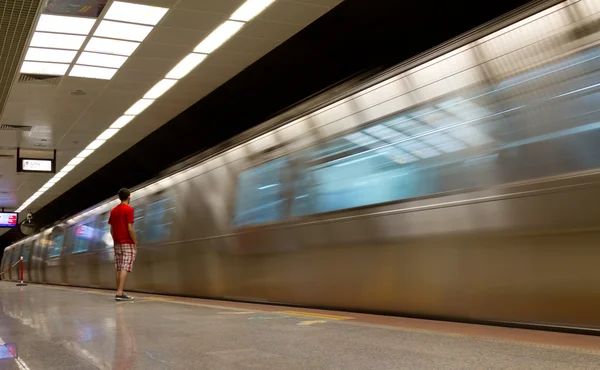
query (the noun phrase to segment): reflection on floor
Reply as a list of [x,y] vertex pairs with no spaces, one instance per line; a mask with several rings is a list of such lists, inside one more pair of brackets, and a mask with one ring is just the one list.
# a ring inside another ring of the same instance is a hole
[[35,285],[17,288],[14,283],[0,282],[0,369],[335,369],[566,369],[598,369],[600,362],[600,338],[562,334],[406,319],[269,306],[143,295],[135,302],[114,303],[114,292]]

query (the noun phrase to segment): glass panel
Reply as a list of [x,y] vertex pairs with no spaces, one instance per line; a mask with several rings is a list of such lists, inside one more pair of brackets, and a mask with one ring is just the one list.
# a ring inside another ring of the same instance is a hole
[[106,213],[100,217],[99,235],[97,240],[96,247],[97,249],[111,248],[115,245],[111,235],[110,230],[110,226],[108,223],[110,213]]
[[71,228],[73,244],[73,248],[72,253],[75,254],[80,253],[87,252],[90,245],[95,239],[96,230],[94,228],[94,221],[85,224],[77,225]]
[[23,260],[24,262],[28,262],[29,261],[32,244],[31,242],[30,244],[26,245],[23,250]]
[[239,226],[243,225],[275,221],[283,218],[285,203],[283,196],[282,181],[282,169],[285,164],[285,159],[277,159],[241,173],[238,180],[238,186],[235,224]]
[[139,204],[137,206],[133,206],[134,208],[134,223],[133,225],[136,237],[138,243],[141,243],[145,241],[145,231],[144,233],[145,215],[143,205]]
[[[408,110],[294,155],[294,191],[291,200],[291,216],[298,216],[394,201],[449,191],[502,184],[600,167],[600,85],[600,49],[596,48],[556,64],[543,67],[543,73],[529,73],[510,78],[510,82],[453,92],[445,97]],[[281,194],[281,159],[244,172],[239,178],[237,224],[249,224],[279,220],[283,216],[284,198]]]
[[60,255],[64,240],[64,235],[65,234],[61,233],[52,237],[51,242],[50,240],[49,258],[56,257]]
[[169,239],[171,235],[172,215],[174,208],[170,206],[169,198],[164,198],[147,205],[146,219],[145,240],[147,242],[157,242],[167,240]]
[[20,246],[18,247],[14,247],[12,250],[12,254],[11,265],[16,263],[19,259],[21,255],[20,256],[20,251],[21,247]]

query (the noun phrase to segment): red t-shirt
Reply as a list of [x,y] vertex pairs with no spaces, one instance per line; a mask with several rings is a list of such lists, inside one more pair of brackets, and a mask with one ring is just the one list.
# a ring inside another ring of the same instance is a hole
[[110,214],[108,223],[112,226],[112,232],[113,236],[114,244],[133,244],[133,240],[129,234],[128,228],[128,224],[134,224],[134,209],[128,205],[122,203],[113,209]]

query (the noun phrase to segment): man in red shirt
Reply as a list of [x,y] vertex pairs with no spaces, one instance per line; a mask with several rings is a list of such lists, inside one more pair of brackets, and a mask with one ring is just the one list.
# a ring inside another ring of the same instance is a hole
[[129,206],[131,198],[131,192],[127,189],[123,188],[118,193],[121,203],[111,211],[108,223],[111,225],[111,233],[114,243],[114,253],[116,269],[116,278],[117,290],[115,299],[118,301],[130,301],[134,299],[123,292],[128,273],[132,271],[132,267],[136,256],[137,248],[137,243],[133,226],[134,220],[134,209]]

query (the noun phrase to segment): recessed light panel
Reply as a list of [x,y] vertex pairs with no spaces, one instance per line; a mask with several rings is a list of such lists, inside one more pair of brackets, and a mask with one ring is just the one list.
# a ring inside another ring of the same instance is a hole
[[75,157],[78,158],[85,158],[89,156],[89,155],[93,153],[93,150],[88,149],[84,149]]
[[75,50],[79,50],[85,40],[85,36],[70,35],[38,32],[34,32],[30,46],[37,47],[41,47],[61,49]]
[[33,48],[29,48],[26,53],[25,60],[32,61],[54,62],[59,63],[71,63],[78,52],[75,51],[50,49]]
[[176,84],[177,80],[168,79],[164,79],[160,81],[157,84],[145,94],[144,98],[147,99],[157,99]]
[[123,115],[114,122],[109,128],[114,129],[120,129],[126,126],[135,116],[131,116]]
[[154,27],[139,25],[117,22],[104,20],[100,24],[94,33],[95,36],[135,41],[143,41],[152,30]]
[[103,53],[119,55],[129,56],[136,50],[140,43],[136,42],[124,41],[108,39],[102,38],[92,37],[84,49],[87,51]]
[[183,59],[167,74],[166,79],[180,79],[185,76],[205,59],[208,55],[202,54],[191,53]]
[[83,52],[77,60],[77,64],[80,64],[94,66],[114,68],[120,68],[125,62],[128,58],[124,56],[111,55],[105,54],[93,53],[87,52]]
[[115,1],[110,7],[104,18],[107,19],[135,23],[150,25],[154,26],[161,20],[168,10],[167,8],[156,7]]
[[75,17],[52,15],[42,14],[36,27],[36,31],[42,31],[58,33],[62,33],[84,35],[88,35],[96,21],[96,19],[91,18]]
[[107,140],[109,139],[117,133],[120,130],[116,129],[108,128],[110,129],[106,129],[102,134],[98,136],[97,140]]
[[140,99],[125,112],[125,115],[132,115],[134,116],[140,114],[148,107],[154,102],[154,100],[144,99]]
[[238,8],[229,19],[233,20],[247,22],[254,18],[256,16],[263,11],[276,0],[248,0]]
[[222,24],[204,39],[193,51],[197,53],[201,53],[210,54],[228,40],[243,27],[244,23],[235,21],[227,21]]
[[99,139],[95,140],[86,147],[86,150],[95,150],[97,149],[104,144],[106,140],[97,140]]
[[69,68],[69,64],[46,63],[40,62],[33,62],[25,61],[22,65],[20,72],[30,74],[53,75],[59,76],[65,74]]
[[77,157],[73,158],[68,164],[68,165],[72,165],[75,166],[79,164],[83,161],[83,158]]
[[78,65],[75,65],[69,74],[70,77],[79,77],[97,79],[110,80],[114,75],[117,71],[117,69],[104,68],[98,67],[94,67]]

